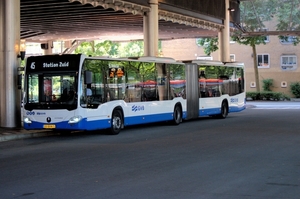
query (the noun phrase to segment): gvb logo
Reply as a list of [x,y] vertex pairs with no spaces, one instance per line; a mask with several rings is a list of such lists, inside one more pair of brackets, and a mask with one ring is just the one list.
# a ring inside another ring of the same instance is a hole
[[35,112],[33,111],[30,111],[26,112],[26,115],[35,115]]
[[144,110],[144,106],[138,106],[134,105],[133,104],[132,109],[133,112],[142,111]]
[[34,70],[35,68],[35,62],[32,62],[30,66],[30,68]]
[[231,98],[230,102],[231,100],[231,103],[237,103],[238,102],[238,98]]

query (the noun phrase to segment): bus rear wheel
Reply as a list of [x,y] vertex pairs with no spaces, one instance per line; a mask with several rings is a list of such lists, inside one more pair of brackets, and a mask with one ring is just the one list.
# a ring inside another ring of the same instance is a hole
[[116,135],[120,133],[122,126],[123,128],[123,119],[122,114],[120,110],[114,110],[112,116],[111,121],[111,125],[110,132],[112,135]]
[[176,105],[174,109],[173,116],[173,124],[178,125],[182,122],[182,111],[180,106],[178,105]]
[[225,101],[223,101],[221,107],[221,112],[218,116],[218,118],[223,119],[225,119],[227,117],[228,113],[228,103]]

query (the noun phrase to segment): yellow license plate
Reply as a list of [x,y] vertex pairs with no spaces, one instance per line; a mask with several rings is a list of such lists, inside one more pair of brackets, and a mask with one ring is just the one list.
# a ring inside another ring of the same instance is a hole
[[53,124],[44,124],[44,128],[47,129],[53,129],[57,127]]

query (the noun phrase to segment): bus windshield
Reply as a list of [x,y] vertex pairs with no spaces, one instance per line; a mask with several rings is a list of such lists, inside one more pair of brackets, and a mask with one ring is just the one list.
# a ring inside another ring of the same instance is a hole
[[59,107],[58,105],[76,105],[77,103],[76,97],[77,89],[75,84],[76,80],[75,75],[76,77],[76,72],[66,72],[59,74],[48,73],[40,74],[28,74],[27,81],[27,88],[26,88],[28,95],[25,99],[27,106],[34,108],[44,108],[43,105],[47,104],[48,108],[52,106],[54,108],[63,108],[63,106]]

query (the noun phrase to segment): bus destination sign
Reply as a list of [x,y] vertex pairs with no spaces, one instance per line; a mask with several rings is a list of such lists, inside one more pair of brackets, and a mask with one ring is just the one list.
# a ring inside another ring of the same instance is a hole
[[[59,67],[69,67],[69,62],[67,61],[65,62],[60,62],[56,63],[52,62],[48,63],[43,63],[42,66],[43,64],[43,68],[47,68],[52,67],[52,68]],[[32,64],[34,63],[33,61]]]
[[80,55],[65,55],[67,56],[47,55],[49,56],[45,56],[29,57],[27,60],[26,70],[29,71],[33,72],[50,71],[56,70],[59,71],[78,70],[79,70],[80,59]]

